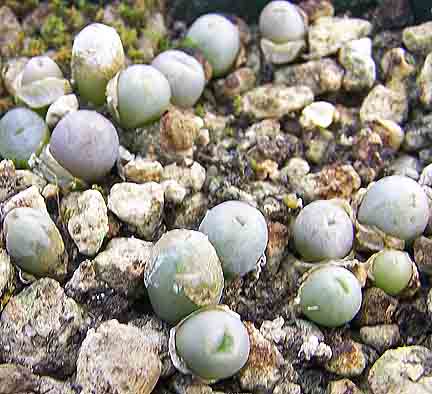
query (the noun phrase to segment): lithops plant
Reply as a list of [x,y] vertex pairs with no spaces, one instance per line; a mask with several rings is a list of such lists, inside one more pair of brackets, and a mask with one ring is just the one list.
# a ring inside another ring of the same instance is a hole
[[68,114],[59,122],[53,131],[50,142],[49,149],[52,156],[60,165],[74,176],[87,182],[94,182],[102,180],[109,172],[114,165],[118,156],[119,148],[119,141],[116,129],[109,120],[95,111],[83,110],[79,110]]
[[221,15],[215,14],[207,14],[200,17],[192,24],[187,33],[187,38],[197,47],[202,51],[212,67],[214,76],[222,76],[229,72],[235,62],[240,49],[240,35],[238,27],[233,24],[230,20]]
[[317,262],[325,260],[337,259],[341,259],[348,255],[352,248],[354,236],[353,222],[350,218],[348,208],[339,200],[317,200],[307,205],[300,213],[296,219],[293,228],[293,236],[295,248],[305,261]]
[[108,107],[112,115],[121,126],[127,129],[141,127],[158,119],[168,109],[171,98],[171,90],[170,85],[166,77],[158,70],[151,66],[139,64],[131,66],[117,74],[109,83],[107,87],[107,99]]
[[68,80],[64,79],[62,72],[56,63],[47,56],[38,56],[30,59],[24,67],[22,72],[19,86],[16,92],[17,99],[29,107],[36,110],[45,110],[48,106],[61,97],[67,94],[71,93],[72,89]]
[[414,263],[411,259],[408,253],[402,251],[389,249],[385,249],[371,256],[368,261],[369,266],[368,275],[375,286],[380,288],[386,292],[387,294],[395,296],[405,292],[409,288],[414,291],[417,290],[419,284],[418,277],[418,272]]
[[39,154],[49,139],[49,131],[47,126],[42,118],[34,112],[26,108],[14,108],[6,113],[0,121],[0,155],[6,159],[11,159],[17,168],[24,168],[28,167],[28,161],[32,154]]
[[71,62],[72,78],[78,89],[80,95],[84,100],[99,106],[105,102],[106,87],[109,81],[124,67],[125,61],[123,46],[119,35],[114,28],[98,23],[93,23],[82,30],[75,38],[72,49],[72,58]]
[[160,71],[167,79],[170,85],[172,95],[171,100],[173,104],[184,108],[191,107],[198,101],[204,89],[205,83],[205,74],[202,65],[193,57],[179,50],[168,50],[158,55],[153,61],[151,65]]
[[408,177],[397,175],[393,175],[381,179],[369,187],[363,197],[360,203],[357,215],[357,221],[362,225],[373,226],[385,234],[396,238],[403,241],[412,241],[423,233],[427,225],[430,214],[428,203],[428,198],[425,192],[417,182]]
[[231,311],[228,307],[220,305],[203,308],[193,313],[180,322],[170,333],[170,353],[173,363],[181,372],[192,374],[204,381],[211,383],[232,376],[240,370],[247,362],[250,350],[250,342],[247,330],[241,321],[239,315]]
[[60,233],[56,226],[47,213],[38,209],[26,207],[20,207],[14,209],[7,214],[5,218],[3,227],[6,249],[12,260],[18,267],[24,271],[37,277],[50,277],[61,280],[67,272],[67,257],[63,241]]
[[204,306],[218,304],[221,298],[224,282],[221,264],[215,250],[204,234],[196,231],[182,229],[169,231],[153,246],[151,262],[146,270],[144,278],[145,283],[151,303],[156,314],[162,319],[171,323],[176,323],[194,311]]
[[242,276],[251,271],[258,268],[260,260],[265,259],[264,253],[268,242],[268,231],[266,222],[264,217],[259,210],[244,202],[238,201],[227,201],[216,206],[207,212],[199,227],[199,231],[207,235],[210,241],[215,248],[218,255],[221,261],[225,277],[230,278],[238,275]]
[[337,327],[349,322],[353,319],[359,310],[362,302],[362,293],[360,284],[356,277],[348,270],[340,266],[330,264],[311,269],[306,273],[304,281],[300,287],[297,299],[300,305],[303,314],[316,323],[328,327]]

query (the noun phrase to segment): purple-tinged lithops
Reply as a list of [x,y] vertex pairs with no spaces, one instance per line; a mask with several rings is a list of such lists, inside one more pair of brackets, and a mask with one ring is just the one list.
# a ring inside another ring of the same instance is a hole
[[119,146],[117,131],[109,120],[95,111],[81,110],[67,114],[57,125],[52,134],[50,142],[50,153],[57,162],[75,177],[88,182],[93,182],[98,181],[108,174],[115,163],[118,156]]
[[199,310],[193,313],[180,322],[170,333],[170,352],[171,358],[176,368],[185,373],[189,373],[207,382],[213,382],[230,377],[237,373],[247,362],[250,350],[250,343],[248,331],[238,315],[225,306],[210,306]]
[[171,323],[176,323],[200,307],[218,304],[221,297],[224,284],[223,271],[216,251],[205,235],[196,231],[182,229],[168,231],[154,246],[151,262],[144,276],[145,283],[151,303],[156,314],[162,319]]
[[49,139],[49,131],[47,126],[42,118],[34,112],[26,108],[14,108],[6,113],[0,120],[0,154],[3,158],[12,160],[18,168],[23,168],[28,167],[28,160],[32,154],[39,154]]
[[428,203],[428,198],[425,192],[417,182],[410,178],[404,176],[392,175],[381,179],[369,187],[360,204],[357,216],[358,222],[364,225],[377,227],[380,230],[389,235],[405,241],[410,241],[421,235],[424,231],[427,225],[430,213]]
[[298,298],[302,312],[311,320],[320,325],[328,327],[337,327],[349,322],[353,319],[359,310],[362,302],[362,293],[360,284],[356,277],[347,269],[336,265],[325,265],[325,266],[314,268],[306,273],[306,277],[299,290]]
[[67,257],[63,241],[60,233],[56,226],[47,213],[37,209],[26,207],[20,207],[12,210],[6,215],[4,223],[4,229],[6,249],[15,264],[24,271],[37,277],[51,277],[57,279],[62,279],[66,273],[67,265]]
[[304,208],[297,217],[293,227],[294,244],[298,252],[305,260],[316,262],[324,260],[339,259],[343,258],[348,255],[352,248],[354,235],[353,223],[345,208],[335,200],[318,200],[311,203]]
[[198,101],[204,89],[205,83],[205,76],[203,67],[195,58],[179,50],[168,50],[158,55],[153,61],[151,65],[160,71],[167,79],[170,85],[172,94],[171,100],[173,104],[184,108],[191,107]]
[[144,126],[159,119],[164,112],[168,109],[171,98],[171,90],[170,85],[166,77],[157,69],[148,65],[137,64],[131,66],[117,74],[109,83],[107,87],[107,99],[108,107],[112,115],[121,126],[127,129],[131,129]]
[[268,231],[266,222],[264,217],[259,210],[244,202],[238,201],[227,201],[216,206],[207,212],[199,227],[199,231],[207,235],[210,241],[214,246],[221,261],[225,277],[242,276],[251,271],[257,269],[260,262],[264,254],[268,240]]
[[221,76],[229,72],[235,62],[240,49],[240,35],[238,27],[233,24],[230,20],[221,15],[215,14],[208,14],[200,17],[192,24],[188,31],[187,36],[203,53],[212,66],[214,76]]
[[102,105],[105,100],[106,87],[109,81],[124,67],[125,59],[123,47],[120,37],[114,28],[98,23],[93,23],[79,32],[74,41],[72,51],[72,58],[71,62],[72,78],[77,87],[80,95],[83,99],[96,105]]
[[41,80],[47,78],[56,78],[61,79],[63,78],[63,74],[61,70],[57,64],[53,60],[47,56],[37,56],[30,59],[24,67],[21,78],[21,84],[26,85],[36,81]]

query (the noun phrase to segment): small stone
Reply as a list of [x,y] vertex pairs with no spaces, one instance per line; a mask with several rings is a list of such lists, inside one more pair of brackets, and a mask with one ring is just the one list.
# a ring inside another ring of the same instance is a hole
[[367,289],[364,293],[362,305],[357,318],[359,325],[364,326],[373,326],[379,324],[392,324],[394,321],[394,317],[398,304],[398,300],[388,295],[383,290],[373,287]]
[[344,71],[342,67],[332,59],[328,58],[324,58],[316,61],[310,61],[297,65],[293,65],[282,67],[275,71],[275,83],[280,84],[284,84],[288,86],[308,86],[312,91],[314,95],[319,95],[332,92],[337,92],[341,89],[344,73]]
[[432,275],[432,239],[428,238],[424,236],[421,236],[414,241],[413,248],[414,256],[414,260],[420,272],[424,272],[428,275]]
[[28,207],[37,209],[43,211],[44,213],[48,213],[46,208],[45,201],[41,194],[36,186],[32,186],[15,195],[8,200],[3,206],[2,213],[4,216],[8,213],[13,209],[20,207]]
[[17,183],[17,179],[16,170],[14,164],[11,160],[2,160],[0,163],[0,203],[3,202],[16,193]]
[[334,119],[336,110],[334,106],[330,103],[322,101],[317,101],[307,106],[303,109],[302,114],[300,118],[300,123],[304,129],[327,128],[332,124]]
[[0,323],[0,329],[2,333],[0,337],[0,357],[7,362],[17,363],[29,367],[36,373],[43,375],[69,376],[75,371],[75,364],[80,344],[80,336],[85,327],[85,314],[79,305],[72,299],[67,297],[57,281],[47,278],[43,278],[33,283],[11,299],[1,314]]
[[305,49],[306,47],[306,42],[303,40],[299,40],[289,41],[285,43],[275,43],[263,37],[260,42],[261,49],[265,58],[267,62],[278,65],[290,63],[296,60]]
[[422,104],[427,108],[431,108],[432,104],[432,51],[426,58],[424,62],[423,66],[417,79],[417,84],[419,88],[420,92],[420,96],[419,98]]
[[244,67],[236,70],[223,79],[216,80],[214,84],[215,92],[217,96],[228,99],[233,99],[235,96],[243,94],[252,89],[253,89],[256,83],[256,77],[255,73],[252,69],[247,67]]
[[79,110],[79,104],[76,95],[72,94],[68,94],[60,97],[49,106],[46,117],[46,122],[49,127],[53,129],[61,119],[69,113],[75,111]]
[[306,0],[299,3],[299,7],[306,13],[309,23],[313,23],[317,20],[322,17],[333,17],[335,12],[334,8],[330,0]]
[[372,87],[376,78],[376,66],[371,54],[372,42],[370,38],[363,38],[361,39],[352,41],[345,44],[339,51],[339,61],[345,69],[345,74],[343,80],[343,86],[346,91],[366,91]]
[[307,105],[313,102],[314,96],[312,90],[305,86],[294,86],[288,87],[273,85],[267,85],[256,88],[245,94],[241,100],[241,111],[245,113],[253,116],[257,119],[275,118],[279,118],[292,112],[298,111],[302,109]]
[[369,35],[372,30],[372,24],[366,20],[351,18],[329,17],[323,17],[316,20],[314,24],[310,26],[308,35],[310,58],[318,58],[333,54],[339,50],[343,44]]
[[195,379],[190,375],[185,375],[177,373],[170,379],[169,386],[173,393],[178,394],[223,394],[219,392],[214,392],[210,386],[206,384],[201,382],[197,379]]
[[432,50],[432,22],[427,22],[422,24],[415,26],[408,27],[404,29],[402,37],[404,45],[408,48],[409,51],[416,52],[425,55],[429,54]]
[[180,205],[184,200],[189,191],[186,188],[180,184],[175,180],[167,180],[160,183],[164,190],[164,196],[166,203],[172,203],[176,205]]
[[6,6],[2,6],[4,7],[0,7],[0,56],[9,57],[13,57],[17,55],[20,49],[22,43],[23,37],[24,39],[22,28],[18,20],[10,8]]
[[254,392],[257,390],[271,391],[281,376],[280,369],[284,361],[282,356],[274,344],[262,336],[262,334],[256,329],[252,323],[246,321],[245,325],[248,331],[250,340],[250,351],[249,358],[246,364],[239,373],[239,381],[242,389],[248,391]]
[[331,347],[322,341],[322,339],[314,335],[309,335],[306,339],[302,344],[298,354],[299,358],[308,361],[312,360],[314,358],[321,361],[328,361],[332,358],[333,354]]
[[47,181],[42,177],[36,174],[29,170],[16,170],[16,174],[17,190],[20,191],[24,190],[34,185],[42,194],[42,192],[47,184]]
[[161,224],[164,201],[164,192],[162,187],[158,184],[154,182],[150,182],[143,184],[137,184],[125,182],[116,184],[111,188],[108,200],[108,208],[121,220],[135,227],[138,234],[147,240],[152,240]]
[[420,179],[420,174],[422,166],[417,158],[413,156],[405,154],[402,154],[393,161],[388,168],[389,175],[397,175],[406,176],[416,180]]
[[14,282],[15,272],[10,260],[10,258],[5,249],[0,248],[0,313],[3,308],[8,302],[14,288]]
[[270,272],[274,274],[278,271],[280,265],[285,254],[285,249],[287,248],[290,237],[290,231],[288,227],[278,222],[268,222],[268,242],[266,250],[266,269]]
[[390,120],[376,119],[370,125],[372,131],[380,136],[383,145],[390,148],[395,151],[399,151],[405,136],[403,129],[396,123]]
[[408,102],[406,97],[382,85],[378,85],[372,89],[364,100],[361,107],[360,116],[362,122],[372,121],[377,119],[390,120],[400,124],[406,119],[408,112]]
[[302,394],[301,386],[297,384],[290,382],[283,381],[278,383],[277,384],[273,390],[273,394]]
[[82,394],[89,394],[97,392],[99,394],[133,394],[137,393],[150,394],[159,379],[161,368],[161,363],[148,337],[138,328],[127,325],[121,324],[116,320],[110,320],[99,326],[97,330],[89,329],[87,336],[83,342],[78,356],[76,381],[82,388]]
[[382,352],[390,348],[394,347],[400,343],[400,334],[398,325],[394,324],[387,325],[380,325],[364,327],[361,327],[360,332],[360,337],[362,342],[373,347],[379,351]]
[[123,175],[126,181],[138,183],[155,182],[160,182],[163,170],[163,167],[160,162],[142,158],[138,157],[126,163],[123,169]]
[[193,192],[197,192],[201,190],[204,184],[206,176],[206,169],[197,162],[192,162],[192,165],[188,166],[179,166],[175,163],[169,165],[164,168],[161,177],[162,181],[175,180],[180,185],[189,190]]
[[108,221],[107,208],[103,197],[99,191],[95,190],[88,190],[81,193],[71,193],[62,199],[61,208],[66,220],[69,233],[74,242],[78,248],[79,252],[87,256],[94,256],[99,250],[108,232]]
[[5,88],[10,95],[14,97],[16,96],[17,91],[21,84],[21,75],[23,70],[29,59],[25,57],[19,57],[8,59],[3,65],[3,69],[1,70],[3,83]]
[[336,346],[332,346],[332,350],[333,354],[331,360],[325,364],[325,369],[328,371],[344,377],[352,377],[361,375],[367,364],[367,357],[363,350],[362,345],[351,340],[345,340],[340,343],[336,344]]
[[328,384],[325,394],[363,394],[363,393],[353,382],[348,379],[340,379],[342,380],[332,381]]
[[368,381],[373,394],[388,394],[392,393],[399,394],[430,394],[432,385],[432,351],[426,347],[420,346],[409,346],[386,351],[375,363],[370,370],[368,377]]
[[168,225],[169,229],[188,229],[195,230],[199,225],[204,216],[207,211],[209,202],[205,194],[200,192],[188,196],[185,198],[181,205],[177,206],[171,214],[171,218],[168,218]]
[[408,52],[402,48],[392,48],[385,53],[381,61],[381,66],[384,75],[386,87],[400,93],[401,95],[406,96],[408,95],[408,90],[412,88],[409,78],[416,73],[416,68],[414,64],[414,60]]

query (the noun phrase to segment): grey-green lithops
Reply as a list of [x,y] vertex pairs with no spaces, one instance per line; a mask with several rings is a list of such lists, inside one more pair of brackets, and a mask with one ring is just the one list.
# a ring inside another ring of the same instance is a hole
[[179,50],[168,50],[158,55],[152,62],[152,66],[159,70],[167,79],[170,85],[172,96],[171,100],[173,104],[185,108],[193,106],[199,99],[204,89],[205,83],[205,74],[202,65],[193,57]]
[[116,30],[111,27],[98,23],[94,23],[81,30],[74,40],[72,51],[72,58],[71,63],[72,77],[78,89],[80,95],[83,99],[96,105],[102,105],[105,101],[106,86],[110,80],[124,67],[125,61],[123,46],[120,38]]
[[307,276],[299,290],[299,300],[302,311],[309,319],[323,326],[332,327],[340,326],[352,320],[359,310],[362,302],[362,295],[360,283],[352,273],[343,267],[332,265],[329,265],[313,269],[306,274]]
[[107,101],[109,109],[114,118],[119,122],[121,126],[127,129],[140,127],[158,119],[168,108],[171,98],[171,89],[168,81],[164,75],[153,66],[139,64],[131,66],[117,74],[109,83],[107,89]]
[[7,214],[4,221],[4,233],[7,252],[11,257],[13,262],[24,271],[37,277],[51,277],[57,279],[62,279],[66,273],[66,268],[67,260],[63,241],[60,233],[56,226],[49,216],[48,213],[38,209],[26,207],[20,207],[14,209]]
[[188,31],[187,36],[204,54],[206,58],[212,66],[214,76],[221,76],[230,71],[236,59],[240,49],[240,34],[237,26],[222,15],[214,14],[208,14],[200,17],[192,24]]
[[16,108],[7,112],[0,121],[0,156],[4,158],[13,160],[16,166],[20,168],[26,168],[28,165],[28,160],[32,154],[39,154],[44,146],[49,140],[49,131],[47,125],[41,117],[29,109],[25,108]]
[[53,131],[50,142],[50,153],[57,162],[74,176],[88,182],[93,182],[101,180],[104,176],[108,174],[117,159],[119,150],[119,141],[116,129],[109,120],[95,111],[82,110],[71,112],[63,118],[62,118]]
[[26,85],[36,81],[41,80],[47,78],[56,78],[63,79],[63,74],[61,70],[57,64],[53,60],[47,56],[37,56],[30,59],[24,67],[22,72],[21,83],[22,85]]
[[304,20],[297,7],[288,1],[272,1],[262,10],[259,20],[259,27],[262,36],[276,43],[284,43],[289,41],[300,40],[304,38],[306,31]]
[[420,185],[412,179],[404,176],[395,175],[382,178],[370,187],[367,191],[360,205],[357,216],[358,221],[364,225],[375,226],[385,233],[405,241],[410,241],[421,235],[424,231],[427,225],[430,213],[428,202],[428,197]]
[[199,232],[190,230],[172,230],[163,235],[161,239],[154,245],[151,262],[146,270],[144,280],[153,309],[160,318],[171,323],[175,323],[199,308],[204,306],[218,304],[221,297],[224,284],[222,268],[216,252],[205,235]]
[[257,268],[257,263],[264,254],[268,240],[268,231],[266,222],[264,217],[259,210],[244,202],[238,201],[227,201],[216,206],[207,212],[200,225],[199,230],[208,236],[209,240],[214,246],[221,261],[225,276],[228,277],[239,275],[241,276]]
[[172,330],[170,341],[170,352],[174,365],[182,371],[190,373],[207,382],[212,382],[232,376],[240,370],[247,362],[250,350],[250,342],[247,329],[240,320],[240,316],[223,306],[214,306],[201,309],[193,313],[178,324],[176,328]]
[[300,213],[296,219],[293,228],[293,236],[296,249],[305,260],[317,262],[322,260],[337,259],[345,257],[352,249],[354,233],[353,224],[348,214],[343,207],[331,200],[317,200],[307,205]]
[[369,259],[370,265],[369,272],[369,276],[372,280],[375,286],[380,288],[390,295],[397,295],[407,288],[410,283],[413,273],[413,263],[408,253],[398,250],[386,249],[375,254]]

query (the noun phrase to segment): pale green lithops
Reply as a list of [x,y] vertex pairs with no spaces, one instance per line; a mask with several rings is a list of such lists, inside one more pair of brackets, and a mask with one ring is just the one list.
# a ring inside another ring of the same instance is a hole
[[187,38],[202,51],[204,55],[211,65],[215,76],[221,76],[227,73],[232,67],[236,59],[240,49],[240,34],[238,28],[229,20],[222,15],[214,14],[208,14],[200,17],[192,24],[187,33]]
[[24,67],[22,72],[20,85],[17,89],[16,94],[17,99],[32,109],[45,109],[56,100],[64,95],[71,93],[72,89],[68,80],[64,79],[63,74],[59,67],[53,60],[46,56],[39,56],[30,59]]
[[427,225],[430,213],[427,195],[420,185],[412,179],[404,176],[392,175],[381,179],[369,187],[360,205],[357,216],[358,221],[364,225],[375,226],[382,231],[387,234],[405,241],[410,241],[421,235],[424,231]]
[[352,249],[354,234],[353,224],[349,216],[344,207],[332,200],[317,200],[307,205],[300,213],[296,219],[293,228],[293,236],[296,249],[305,260],[315,262],[333,259],[340,259],[346,256]]
[[119,148],[119,141],[116,129],[109,120],[95,111],[82,110],[71,112],[63,118],[62,118],[53,131],[50,142],[49,152],[58,163],[74,176],[87,182],[94,182],[102,180],[110,171],[114,164],[118,156]]
[[171,100],[173,104],[185,108],[193,106],[199,99],[204,89],[205,83],[205,74],[202,65],[193,57],[179,50],[168,50],[158,55],[152,62],[152,66],[159,70],[168,80],[171,88],[172,96]]
[[284,43],[289,41],[302,40],[306,33],[306,27],[302,16],[296,6],[288,1],[271,1],[263,10],[259,19],[259,28],[262,36],[276,43]]
[[169,231],[153,247],[151,262],[145,272],[144,279],[151,303],[156,314],[162,319],[171,323],[175,323],[182,319],[192,312],[204,306],[218,304],[221,297],[224,284],[223,274],[220,262],[215,250],[204,234],[196,231],[182,229]]
[[399,250],[385,249],[373,255],[368,261],[370,263],[370,267],[368,273],[375,286],[380,288],[390,295],[397,295],[407,288],[415,271],[415,267],[408,253]]
[[176,328],[172,329],[170,336],[170,355],[175,366],[184,373],[190,373],[207,382],[213,382],[230,377],[237,373],[247,362],[250,350],[250,342],[248,333],[239,316],[228,308],[224,306],[213,306],[198,310],[190,315],[178,324]]
[[213,245],[222,263],[225,277],[241,276],[257,268],[259,262],[264,255],[268,240],[268,231],[266,222],[264,217],[259,210],[244,202],[238,201],[228,201],[218,205],[207,212],[200,225],[199,230],[208,236],[209,240]]
[[26,168],[28,165],[28,160],[32,154],[39,154],[44,146],[49,140],[49,131],[47,126],[42,118],[34,112],[26,108],[16,108],[7,112],[0,120],[0,156],[6,159],[11,159],[18,168]]
[[14,209],[7,214],[4,221],[4,231],[6,247],[8,253],[11,257],[13,262],[24,271],[37,277],[50,277],[61,280],[66,273],[67,265],[67,258],[63,241],[60,233],[56,226],[47,213],[38,209],[26,207],[20,207]]
[[170,85],[166,77],[158,70],[151,66],[139,64],[131,66],[117,74],[109,83],[107,89],[107,99],[108,107],[112,115],[121,126],[127,129],[140,127],[159,119],[162,114],[167,110],[171,99],[171,90]]
[[323,326],[330,327],[337,327],[349,322],[355,317],[360,308],[362,300],[362,293],[360,284],[356,277],[348,270],[342,267],[334,265],[328,265],[310,270],[299,290],[298,298],[302,312],[311,320]]
[[83,99],[96,105],[102,105],[105,101],[105,95],[107,83],[124,67],[125,59],[123,47],[120,37],[114,28],[98,23],[94,23],[84,28],[76,37],[73,44],[71,66],[73,80],[77,87],[80,95]]

